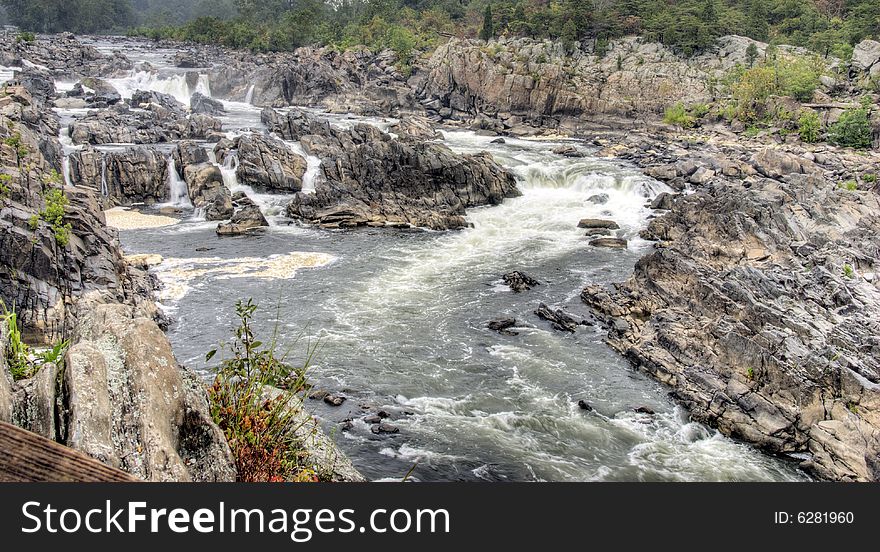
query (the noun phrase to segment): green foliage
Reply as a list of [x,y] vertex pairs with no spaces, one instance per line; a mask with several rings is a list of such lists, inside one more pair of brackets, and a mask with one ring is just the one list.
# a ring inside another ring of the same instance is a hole
[[855,272],[853,268],[850,264],[844,264],[843,267],[843,273],[846,278],[850,279],[854,278],[855,274]]
[[750,43],[746,50],[746,54],[747,64],[749,68],[753,67],[758,57],[759,53],[757,48],[754,43]]
[[[253,319],[257,306],[249,299],[247,302],[238,301],[235,309],[240,323],[235,332],[235,338],[230,347],[231,357],[221,362],[209,394],[212,417],[224,433],[231,447],[241,481],[317,481],[322,476],[304,462],[307,458],[298,433],[309,416],[299,416],[297,394],[307,389],[306,372],[315,351],[311,349],[303,367],[294,367],[285,361],[285,355],[276,356],[277,330],[270,343],[265,344],[254,336]],[[280,390],[274,398],[266,392],[269,386]],[[218,351],[213,349],[206,356],[206,361],[210,361]]]
[[17,315],[14,308],[10,311],[1,300],[0,307],[2,311],[0,323],[4,325],[7,338],[6,348],[3,352],[9,370],[14,380],[29,378],[36,374],[44,364],[61,362],[65,351],[69,345],[69,341],[62,341],[54,343],[46,350],[36,353],[23,341]]
[[867,183],[875,183],[877,180],[877,174],[875,173],[867,173],[863,175],[862,176],[862,180]]
[[817,59],[793,56],[787,56],[783,59],[779,56],[771,52],[768,60],[749,69],[737,67],[728,76],[727,81],[736,109],[736,117],[746,122],[757,121],[766,115],[768,99],[772,96],[789,96],[801,102],[809,101],[818,85],[822,65]]
[[858,183],[854,180],[848,180],[840,185],[842,188],[848,191],[856,191],[858,188]]
[[[37,230],[40,220],[47,222],[52,228],[57,244],[61,247],[65,247],[69,242],[69,236],[72,228],[71,224],[64,222],[68,200],[61,189],[55,188],[51,188],[43,194],[46,206],[38,215],[33,215],[29,220],[29,225],[32,230]],[[49,179],[60,178],[53,170],[54,174],[50,175]]]
[[812,110],[803,110],[798,119],[798,133],[802,141],[808,143],[815,143],[819,141],[821,137],[821,123],[818,114]]
[[32,32],[27,31],[19,33],[16,39],[16,44],[24,42],[28,43],[32,43],[36,41],[36,35]]
[[491,4],[487,4],[483,16],[483,23],[479,35],[482,40],[488,41],[493,38],[495,34],[492,10],[491,8]]
[[29,154],[29,150],[26,145],[22,144],[21,134],[17,132],[4,139],[4,143],[10,147],[14,148],[19,158],[25,157]]
[[746,370],[746,374],[747,378],[751,381],[754,381],[755,377],[755,372],[753,367],[749,366]]
[[134,22],[131,0],[0,0],[0,6],[4,7],[12,23],[24,30],[20,37],[33,36],[33,32],[53,33],[63,31],[69,31],[81,33],[123,28]]
[[870,117],[869,107],[865,105],[858,108],[852,108],[845,111],[836,122],[831,125],[828,133],[830,142],[840,146],[861,149],[866,149],[871,147],[872,141],[872,131]]
[[694,126],[696,121],[693,115],[691,115],[683,103],[679,102],[667,108],[664,113],[664,123],[671,124],[683,128],[690,128]]
[[9,196],[10,190],[10,185],[12,180],[12,176],[4,173],[0,175],[0,199],[5,199]]

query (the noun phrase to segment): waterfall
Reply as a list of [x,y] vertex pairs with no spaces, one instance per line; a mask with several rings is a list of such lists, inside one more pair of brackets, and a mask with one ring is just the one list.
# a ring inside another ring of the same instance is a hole
[[167,178],[169,186],[169,204],[181,207],[192,208],[193,206],[189,198],[187,184],[178,174],[173,156],[169,156],[167,168],[168,174]]
[[64,182],[66,186],[71,186],[73,185],[70,172],[70,159],[68,154],[65,154],[62,160],[62,170]]
[[255,84],[252,84],[249,88],[246,94],[244,102],[247,104],[252,105],[253,101],[253,96],[255,88]]
[[107,165],[106,156],[102,153],[101,170],[101,192],[104,197],[109,196],[108,186],[107,182],[106,173]]
[[208,97],[212,97],[209,78],[208,75],[199,73],[198,80],[194,91]]
[[321,161],[317,156],[307,154],[299,142],[285,141],[294,153],[306,159],[307,167],[302,179],[302,187],[301,191],[304,193],[314,193],[316,181],[320,171]]

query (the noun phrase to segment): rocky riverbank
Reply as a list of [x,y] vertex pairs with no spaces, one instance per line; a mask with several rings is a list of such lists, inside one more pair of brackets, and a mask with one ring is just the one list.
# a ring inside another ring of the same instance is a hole
[[[414,226],[442,230],[467,227],[466,208],[496,204],[518,195],[516,178],[486,154],[459,155],[434,140],[436,127],[473,129],[485,136],[549,135],[583,139],[595,155],[633,163],[674,190],[650,201],[656,213],[640,236],[656,243],[627,281],[611,286],[587,285],[580,297],[608,327],[608,343],[638,367],[669,386],[695,418],[772,453],[794,455],[815,475],[836,480],[880,480],[880,319],[878,153],[803,142],[785,127],[747,135],[714,113],[689,131],[661,123],[660,114],[673,103],[708,104],[718,97],[717,81],[737,64],[745,64],[750,44],[763,56],[767,45],[739,37],[723,37],[716,50],[688,60],[636,38],[614,41],[602,56],[588,50],[566,51],[562,44],[518,39],[487,42],[453,39],[416,65],[409,79],[396,70],[393,54],[306,48],[283,54],[255,54],[188,45],[174,58],[192,93],[205,75],[214,97],[265,107],[261,119],[268,132],[251,128],[227,138],[218,118],[222,107],[194,95],[187,106],[167,95],[144,91],[125,98],[98,78],[130,71],[152,72],[63,36],[0,47],[3,65],[24,65],[21,83],[0,100],[4,172],[10,175],[0,229],[3,300],[17,309],[29,332],[46,341],[57,335],[76,336],[63,375],[47,370],[25,384],[0,381],[0,414],[148,479],[229,479],[227,451],[187,370],[178,367],[158,326],[151,275],[125,262],[113,232],[105,227],[101,206],[173,201],[169,181],[181,181],[186,199],[208,219],[220,221],[219,234],[240,234],[270,224],[248,193],[226,187],[223,170],[234,171],[237,182],[270,195],[292,196],[283,209],[291,219],[325,228]],[[877,94],[863,88],[880,66],[880,45],[860,44],[847,72],[833,58],[811,102],[775,99],[787,109],[811,109],[827,127],[861,96],[867,98],[877,139]],[[43,107],[54,101],[56,105],[90,110],[68,126],[72,143],[85,146],[70,156],[69,244],[60,245],[56,228],[40,218],[48,190],[63,186],[50,171],[62,169],[58,119]],[[293,105],[401,118],[390,134],[369,125],[338,126],[308,110],[275,110]],[[626,248],[613,220],[582,220],[593,246]],[[141,328],[154,354],[143,364],[123,362],[131,328]],[[50,78],[63,75],[80,79],[80,88],[56,95]],[[321,161],[312,190],[304,186],[310,163],[301,153]],[[158,373],[167,391],[160,396],[144,382]],[[98,147],[117,142],[132,144],[121,150],[101,151]],[[560,147],[559,156],[584,155],[579,149]],[[541,314],[552,319],[553,309],[542,305]]]

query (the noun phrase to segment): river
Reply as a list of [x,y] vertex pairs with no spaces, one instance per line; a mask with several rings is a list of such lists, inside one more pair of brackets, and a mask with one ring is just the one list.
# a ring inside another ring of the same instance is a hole
[[[523,196],[496,206],[469,210],[470,229],[452,232],[375,229],[332,231],[301,226],[283,216],[288,196],[261,194],[237,183],[231,166],[223,169],[227,186],[247,192],[261,207],[271,224],[265,231],[248,236],[218,238],[215,227],[190,211],[178,225],[120,231],[126,253],[159,253],[165,260],[154,270],[165,285],[159,296],[163,308],[175,320],[168,333],[179,361],[211,378],[204,354],[232,336],[235,300],[251,298],[259,304],[258,327],[265,334],[276,330],[292,361],[301,363],[312,346],[319,347],[309,374],[316,387],[344,394],[348,400],[338,408],[311,399],[305,402],[355,464],[371,480],[400,480],[415,465],[410,478],[417,481],[483,480],[490,481],[652,481],[667,480],[734,481],[806,479],[791,461],[768,456],[694,421],[667,396],[668,389],[635,370],[603,342],[604,329],[585,325],[572,334],[557,332],[532,313],[541,301],[583,319],[590,316],[578,296],[585,284],[624,280],[651,245],[637,238],[652,212],[645,205],[665,187],[624,162],[593,157],[587,145],[571,141],[586,157],[572,158],[552,153],[560,142],[508,139],[504,145],[466,131],[446,131],[442,142],[462,153],[487,151],[516,173]],[[181,71],[170,66],[172,51],[145,48],[141,42],[96,42],[105,53],[119,48],[135,62],[148,61],[159,69],[158,74],[136,73],[109,81],[125,96],[139,88],[169,93],[188,104],[190,91]],[[615,219],[630,246],[625,250],[592,248],[576,221],[590,216]],[[263,130],[258,110],[242,98],[225,102],[224,129],[231,134]],[[501,274],[520,269],[542,284],[518,295],[501,283]],[[360,418],[384,409],[400,433],[375,436]],[[486,328],[486,321],[501,317],[517,318],[516,336],[501,335]],[[344,125],[359,119],[386,129],[394,121],[333,115],[332,124]],[[311,158],[305,189],[314,189],[320,162]],[[210,95],[210,81],[200,77],[197,90]],[[578,400],[589,402],[593,411],[581,410]],[[350,418],[352,427],[343,431],[341,423]],[[635,412],[644,406],[655,414]],[[60,112],[68,120],[78,113]]]

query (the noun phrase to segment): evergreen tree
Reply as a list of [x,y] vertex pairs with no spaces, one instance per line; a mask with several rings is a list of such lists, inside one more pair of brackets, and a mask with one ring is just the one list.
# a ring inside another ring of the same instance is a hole
[[479,36],[482,40],[488,41],[494,37],[494,33],[493,16],[491,8],[491,5],[487,5],[484,12],[483,25],[480,31]]

